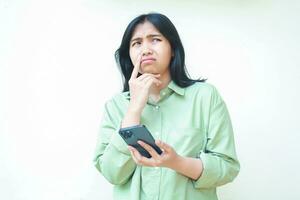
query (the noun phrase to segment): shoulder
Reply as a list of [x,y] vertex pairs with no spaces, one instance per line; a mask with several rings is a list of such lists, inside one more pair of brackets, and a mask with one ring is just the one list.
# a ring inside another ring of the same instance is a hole
[[192,94],[196,94],[197,96],[210,97],[215,97],[220,96],[218,89],[212,84],[207,82],[197,82],[192,85],[186,88],[186,93],[187,95]]
[[124,106],[125,108],[129,101],[128,94],[130,93],[127,91],[128,92],[123,92],[117,93],[115,94],[106,101],[105,104],[106,109],[110,110],[112,109],[116,109],[120,110],[124,109]]
[[210,107],[210,106],[224,103],[223,99],[220,93],[216,87],[216,86],[210,83],[206,82],[197,82],[192,85],[186,88],[185,95],[186,99],[192,99],[195,101],[200,102],[204,105]]

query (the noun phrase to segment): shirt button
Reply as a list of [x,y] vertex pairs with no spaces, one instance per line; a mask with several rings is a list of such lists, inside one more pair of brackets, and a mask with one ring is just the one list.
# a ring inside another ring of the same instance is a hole
[[155,105],[155,109],[158,110],[159,108],[158,104],[156,107]]
[[164,92],[162,92],[163,97],[166,93]]

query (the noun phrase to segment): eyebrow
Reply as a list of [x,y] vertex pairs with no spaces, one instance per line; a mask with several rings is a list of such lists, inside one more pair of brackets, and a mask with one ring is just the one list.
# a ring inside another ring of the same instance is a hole
[[[147,38],[158,37],[162,37],[162,35],[160,34],[150,34],[145,37]],[[137,37],[135,38],[130,40],[130,44],[131,43],[134,41],[142,39],[140,38],[142,37]]]

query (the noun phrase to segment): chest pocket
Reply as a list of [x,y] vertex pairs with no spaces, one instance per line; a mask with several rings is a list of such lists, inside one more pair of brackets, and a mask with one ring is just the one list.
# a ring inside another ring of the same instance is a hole
[[166,142],[172,146],[178,154],[182,155],[183,156],[196,157],[202,149],[203,151],[206,138],[206,133],[204,129],[197,128],[191,127],[178,127],[180,128],[175,128],[170,130]]

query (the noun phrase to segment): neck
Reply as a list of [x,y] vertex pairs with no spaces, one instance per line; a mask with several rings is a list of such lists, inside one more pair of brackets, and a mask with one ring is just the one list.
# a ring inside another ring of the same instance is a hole
[[149,95],[153,97],[159,98],[160,92],[160,91],[166,87],[167,87],[171,80],[170,74],[169,73],[165,73],[167,74],[161,76],[159,79],[161,82],[162,80],[162,84],[158,85],[160,86],[153,85],[150,90],[150,94]]

